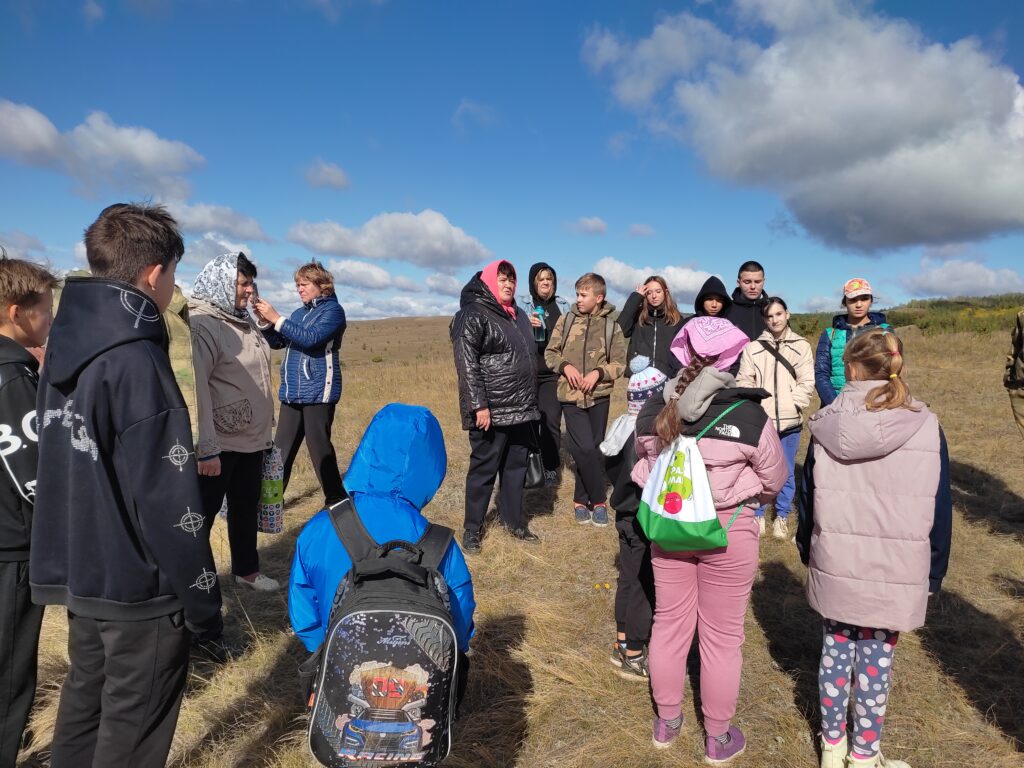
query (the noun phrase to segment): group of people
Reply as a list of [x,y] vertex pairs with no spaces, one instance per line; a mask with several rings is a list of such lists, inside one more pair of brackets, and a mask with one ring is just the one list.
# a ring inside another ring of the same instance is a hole
[[[692,636],[699,635],[706,758],[724,764],[743,752],[746,741],[734,718],[742,665],[743,625],[769,505],[774,507],[773,535],[788,540],[795,456],[803,423],[813,437],[804,467],[795,543],[808,569],[808,600],[824,619],[820,668],[822,766],[905,766],[882,757],[879,747],[897,635],[922,625],[928,594],[938,590],[948,562],[951,521],[947,448],[936,418],[905,385],[903,345],[872,305],[872,286],[860,278],[844,284],[844,310],[822,334],[816,351],[790,328],[786,302],[764,292],[765,269],[754,261],[740,266],[735,291],[711,277],[697,295],[692,317],[680,313],[665,279],[652,275],[632,293],[616,318],[602,276],[588,272],[575,281],[575,303],[558,299],[556,270],[542,262],[529,269],[529,301],[517,302],[517,273],[510,261],[491,262],[466,284],[451,329],[462,423],[471,444],[461,549],[453,540],[440,563],[460,652],[468,652],[476,600],[463,554],[480,552],[494,483],[500,475],[499,521],[518,540],[535,542],[522,501],[528,474],[549,487],[560,484],[562,419],[574,478],[571,515],[577,524],[606,527],[613,509],[620,551],[611,660],[624,678],[650,683],[655,707],[653,746],[668,748],[680,733],[683,678]],[[428,527],[422,512],[446,476],[447,460],[440,424],[426,408],[391,404],[373,417],[342,480],[329,435],[342,384],[338,353],[346,322],[328,271],[314,261],[294,273],[302,306],[286,319],[255,291],[256,265],[243,254],[222,255],[203,267],[189,299],[196,413],[189,412],[168,356],[167,312],[184,246],[175,222],[161,206],[118,204],[105,209],[84,236],[91,277],[66,279],[56,320],[52,319],[54,276],[36,264],[0,259],[0,452],[9,484],[0,490],[0,602],[3,608],[0,766],[13,765],[34,692],[36,652],[43,604],[67,607],[70,666],[61,691],[51,755],[51,766],[162,766],[169,749],[185,684],[191,641],[214,642],[222,634],[221,597],[209,541],[210,526],[225,498],[232,573],[238,587],[266,591],[279,585],[259,569],[255,521],[264,456],[280,449],[287,480],[300,443],[306,439],[326,504],[299,535],[289,580],[289,614],[294,630],[311,654],[322,644],[336,590],[351,560],[333,530],[328,507],[350,497],[369,536],[378,542],[413,541]],[[649,541],[637,519],[642,492],[658,455],[679,436],[698,437],[715,507],[729,544],[705,551],[671,551]],[[607,424],[614,386],[627,377],[628,418],[613,440]],[[269,349],[285,347],[275,438]],[[824,407],[809,414],[815,388]],[[847,733],[850,698],[858,715]],[[45,345],[44,365],[29,351]]]
[[[773,537],[789,541],[796,455],[805,422],[813,439],[804,466],[795,543],[808,570],[808,600],[824,619],[819,674],[822,768],[907,765],[881,756],[880,741],[891,681],[892,657],[899,633],[922,626],[929,594],[938,591],[948,563],[952,518],[947,446],[934,414],[912,397],[903,376],[903,346],[881,313],[871,311],[874,295],[868,280],[853,278],[842,286],[841,308],[815,348],[790,328],[786,301],[766,293],[764,267],[752,260],[741,265],[733,292],[714,276],[700,288],[690,317],[681,314],[663,277],[652,275],[629,296],[616,319],[602,276],[587,272],[575,282],[576,301],[568,307],[558,299],[556,271],[544,262],[529,268],[529,301],[516,303],[517,271],[508,260],[489,264],[462,289],[461,308],[451,326],[462,422],[469,435],[463,551],[480,552],[493,484],[500,475],[498,513],[502,526],[518,540],[536,541],[522,504],[530,452],[540,453],[547,485],[557,485],[562,418],[574,476],[572,511],[576,523],[607,526],[611,502],[620,543],[612,661],[623,678],[649,683],[656,708],[652,736],[654,747],[668,748],[679,734],[686,660],[695,632],[699,638],[706,760],[726,764],[745,750],[745,736],[733,722],[741,677],[744,616],[758,566],[759,538],[766,533],[766,507],[774,506]],[[649,541],[637,516],[642,493],[658,456],[681,435],[698,439],[719,521],[727,531],[728,545],[704,551],[671,551]],[[613,386],[626,374],[627,417],[606,432]],[[851,696],[857,716],[846,733]],[[815,390],[823,408],[810,413]]]

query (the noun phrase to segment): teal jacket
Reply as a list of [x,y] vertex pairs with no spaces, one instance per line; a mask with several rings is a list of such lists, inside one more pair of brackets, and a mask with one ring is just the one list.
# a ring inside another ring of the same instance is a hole
[[874,328],[890,328],[883,312],[868,312],[869,323],[855,328],[850,327],[846,313],[834,315],[832,327],[823,331],[818,343],[815,356],[815,386],[823,407],[832,403],[846,382],[843,354],[847,343],[858,335]]

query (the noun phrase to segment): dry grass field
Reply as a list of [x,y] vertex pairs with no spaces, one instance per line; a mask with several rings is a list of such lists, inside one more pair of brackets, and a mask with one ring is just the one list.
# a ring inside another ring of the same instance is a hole
[[[932,601],[926,629],[902,637],[896,654],[895,685],[883,743],[885,752],[918,768],[1024,766],[1024,444],[1013,425],[1000,379],[1005,336],[957,334],[924,337],[909,328],[905,333],[911,386],[939,415],[950,441],[955,505],[954,549],[943,593]],[[704,764],[699,709],[687,683],[683,735],[670,750],[655,751],[650,744],[651,704],[646,687],[618,678],[609,662],[617,544],[614,528],[577,527],[571,517],[570,481],[557,490],[527,492],[527,506],[542,543],[524,546],[496,529],[485,538],[483,554],[470,559],[478,605],[470,686],[447,765],[453,768],[584,768],[695,766]],[[294,670],[304,654],[288,628],[285,593],[266,595],[240,591],[224,580],[227,633],[249,647],[241,658],[224,666],[195,663],[169,764],[178,768],[272,766],[292,768],[311,766],[303,741],[303,707]],[[803,597],[804,571],[791,543],[763,540],[760,571],[747,616],[744,675],[736,720],[749,737],[748,751],[734,764],[753,767],[816,766],[816,674],[821,624]],[[429,405],[444,427],[449,458],[448,477],[427,512],[432,519],[460,529],[468,443],[458,423],[456,384],[443,318],[354,323],[344,342],[344,394],[335,425],[335,443],[343,469],[373,413],[388,401]],[[67,666],[64,611],[49,610],[42,633],[38,701],[22,766],[44,766],[59,688]],[[318,508],[319,492],[308,464],[298,467],[288,494],[287,530],[279,536],[260,536],[262,570],[286,582],[296,534]],[[222,575],[228,573],[226,530],[218,521],[211,538]],[[690,658],[691,678],[700,672]]]

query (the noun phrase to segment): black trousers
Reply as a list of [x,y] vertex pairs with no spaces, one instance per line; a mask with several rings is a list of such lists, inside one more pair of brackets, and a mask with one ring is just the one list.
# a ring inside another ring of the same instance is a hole
[[257,547],[258,506],[259,502],[264,452],[259,451],[252,453],[226,452],[220,453],[221,473],[216,476],[198,476],[206,531],[208,536],[226,494],[228,503],[227,521],[232,573],[237,576],[247,576],[259,572],[259,561]]
[[538,402],[541,413],[541,418],[539,426],[540,445],[544,470],[553,471],[559,469],[561,463],[560,452],[562,408],[557,396],[558,376],[539,378],[538,383]]
[[650,637],[655,599],[654,578],[651,561],[650,543],[644,534],[634,514],[617,514],[615,523],[619,540],[619,570],[615,600],[615,616],[617,631],[625,634],[628,650],[642,650]]
[[591,508],[596,504],[606,503],[605,458],[598,447],[603,440],[607,426],[610,398],[600,398],[589,408],[581,409],[571,403],[561,403],[566,425],[568,447],[576,465],[575,473],[576,479],[573,500]]
[[325,497],[325,503],[329,505],[341,499],[344,494],[335,451],[332,442],[331,434],[336,404],[297,404],[281,403],[275,443],[281,451],[284,463],[284,487],[287,488],[293,464],[303,441],[305,439],[315,473]]
[[71,665],[62,687],[53,737],[51,768],[163,768],[169,751],[186,683],[191,635],[185,627],[182,613],[141,621],[107,621],[78,616],[68,611],[69,631],[68,648]]
[[514,529],[524,527],[527,521],[523,510],[523,495],[529,449],[533,439],[534,422],[503,427],[493,426],[486,431],[474,428],[468,432],[471,452],[466,480],[464,529],[468,531],[479,532],[483,525],[496,477],[500,474],[499,507],[500,520],[508,527]]
[[0,768],[14,768],[25,727],[34,698],[36,682],[38,642],[44,607],[33,604],[31,600],[28,575],[29,565],[27,561],[16,562],[0,562]]

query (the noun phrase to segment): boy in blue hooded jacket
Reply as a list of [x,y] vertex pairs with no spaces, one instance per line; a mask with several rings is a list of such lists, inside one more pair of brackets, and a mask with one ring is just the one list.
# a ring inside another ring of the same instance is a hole
[[[424,407],[393,403],[381,408],[367,428],[349,466],[344,483],[362,522],[370,536],[380,544],[394,539],[416,542],[428,527],[428,521],[420,512],[434,496],[446,474],[447,458],[441,427],[431,412]],[[298,538],[290,579],[288,599],[290,619],[293,629],[309,652],[315,652],[324,640],[337,587],[351,567],[351,561],[334,528],[328,511],[324,508],[306,524]],[[471,578],[461,551],[454,540],[439,567],[452,595],[451,612],[460,651],[465,653],[474,631],[473,616],[475,605]]]

